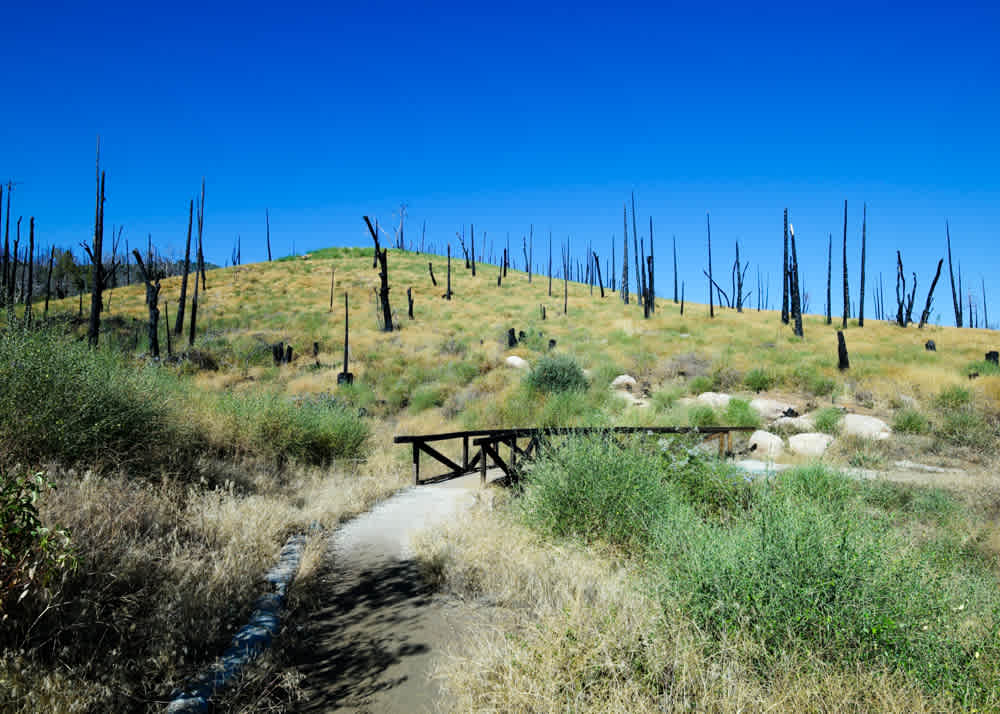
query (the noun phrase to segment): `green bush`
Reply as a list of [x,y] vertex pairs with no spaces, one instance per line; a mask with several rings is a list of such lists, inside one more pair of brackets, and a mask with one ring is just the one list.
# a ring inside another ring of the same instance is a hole
[[705,405],[700,406],[694,406],[689,409],[688,414],[689,425],[698,427],[711,426],[718,426],[718,421],[716,413],[712,407]]
[[435,407],[443,405],[447,396],[445,389],[439,385],[427,385],[419,387],[411,394],[408,405],[411,412],[416,413]]
[[155,366],[134,369],[109,349],[89,349],[85,343],[71,340],[52,331],[29,331],[14,327],[0,332],[0,457],[29,464],[56,461],[69,466],[157,464],[198,446],[198,435],[181,420],[172,417],[172,409],[182,392],[176,379]]
[[693,378],[689,383],[688,387],[690,393],[695,395],[715,389],[715,382],[710,376],[700,375]]
[[664,389],[654,392],[651,396],[650,401],[655,410],[659,412],[668,410],[674,407],[680,395],[673,389]]
[[750,405],[748,401],[740,399],[734,398],[729,401],[725,411],[725,423],[730,426],[753,427],[759,427],[761,423],[760,415]]
[[972,398],[971,391],[965,388],[953,385],[944,388],[937,394],[934,400],[935,405],[941,409],[946,410],[954,410],[971,404]]
[[540,358],[526,376],[526,382],[531,389],[542,393],[561,392],[586,389],[587,381],[582,370],[573,358],[567,355],[548,355]]
[[753,390],[758,393],[770,389],[774,382],[773,376],[768,372],[762,369],[756,368],[751,370],[745,375],[744,382],[748,388]]
[[817,431],[832,435],[836,435],[840,433],[843,414],[840,409],[833,407],[828,407],[819,410],[814,417],[814,425]]
[[793,382],[800,388],[816,396],[827,396],[833,393],[836,387],[836,382],[831,378],[821,375],[815,367],[810,367],[800,366],[793,371],[792,376]]
[[904,408],[895,413],[892,426],[893,430],[900,433],[917,434],[922,434],[927,433],[930,429],[930,422],[923,414],[916,410],[911,408]]
[[965,367],[962,373],[965,376],[973,373],[977,373],[981,376],[995,376],[1000,375],[1000,366],[990,361],[983,360],[970,363]]

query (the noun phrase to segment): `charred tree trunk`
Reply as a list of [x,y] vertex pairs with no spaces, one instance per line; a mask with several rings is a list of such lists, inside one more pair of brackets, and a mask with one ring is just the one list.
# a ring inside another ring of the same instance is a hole
[[[942,270],[943,262],[943,258],[939,260],[934,278],[930,287],[924,309],[921,315],[920,321],[917,328],[920,329],[928,322],[932,304],[933,294]],[[985,301],[984,303],[984,310],[985,308]]]
[[[433,272],[433,265],[430,260],[428,263],[429,274],[432,281],[432,286],[437,287],[436,279]],[[449,245],[449,254],[450,252],[450,243]]]
[[549,244],[548,267],[548,296],[551,297],[552,295],[552,233],[550,229]]
[[865,291],[866,269],[866,204],[863,204],[862,248],[861,253],[860,282],[860,295],[858,307],[858,319],[859,327],[864,327],[864,311]]
[[601,298],[605,297],[604,291],[604,287],[601,275],[600,267],[599,263],[599,259],[596,253],[597,252],[593,252],[594,265],[595,267],[597,280],[600,290],[600,294]]
[[708,271],[709,287],[710,309],[710,318],[714,318],[714,301],[712,291],[713,291],[714,281],[712,275],[711,241],[710,228],[710,216],[706,212],[707,239],[708,251]]
[[950,229],[947,221],[946,224],[947,256],[948,257],[949,271],[953,301],[955,320],[956,327],[963,327],[963,312],[961,300],[961,289],[960,284],[956,293],[956,283],[953,269],[951,248],[950,241]]
[[563,264],[564,290],[564,315],[568,314],[568,282],[570,258],[569,255],[569,239],[567,239]]
[[832,268],[832,232],[828,237],[828,271],[827,280],[826,303],[826,325],[832,325],[832,295],[831,290]]
[[682,281],[681,286],[680,309],[680,315],[683,315],[684,309],[684,284]]
[[97,194],[95,216],[95,228],[93,242],[93,248],[90,255],[93,266],[92,271],[92,282],[91,307],[88,328],[88,342],[91,347],[96,347],[99,339],[100,321],[100,315],[102,308],[102,291],[104,283],[103,264],[102,258],[103,252],[103,241],[105,186],[105,174],[100,169],[99,143],[98,141],[97,162]]
[[842,329],[846,329],[850,309],[849,300],[848,266],[847,261],[847,201],[845,198],[844,205],[843,242],[843,288],[844,302],[842,324]]
[[789,278],[790,274],[789,267],[789,255],[788,224],[787,207],[784,211],[784,243],[783,266],[782,272],[783,278],[783,291],[781,315],[781,320],[783,324],[789,324],[789,295],[790,287]]
[[34,278],[33,274],[34,262],[34,226],[35,220],[33,216],[29,218],[29,245],[27,269],[27,284],[26,288],[24,317],[25,323],[30,324],[32,316],[32,309],[33,287]]
[[628,235],[627,220],[627,205],[623,203],[623,224],[624,228],[623,253],[622,286],[621,284],[623,303],[629,305],[629,289],[628,266],[628,243],[627,239]]
[[177,314],[175,318],[175,323],[174,332],[177,336],[183,334],[183,327],[185,315],[186,297],[190,265],[190,254],[194,214],[194,204],[193,199],[189,202],[189,222],[187,233],[184,266],[181,279],[180,296],[178,302]]
[[676,241],[676,236],[673,236],[673,262],[674,284],[674,303],[678,304],[678,285],[677,264]]
[[473,278],[476,274],[476,259],[475,248],[474,225],[470,223],[471,258],[471,271]]
[[265,213],[266,223],[266,245],[268,260],[268,262],[271,262],[272,258],[270,238],[269,221],[269,209],[266,209]]
[[393,330],[393,325],[389,295],[390,288],[388,280],[387,257],[387,249],[380,248],[379,242],[376,230],[372,225],[368,217],[364,215],[364,219],[372,235],[375,245],[375,255],[379,265],[379,275],[380,279],[379,298],[382,314],[383,312],[383,331],[390,332]]
[[897,249],[897,266],[896,289],[897,308],[896,319],[897,324],[901,327],[905,327],[904,317],[906,293],[905,276],[901,259],[901,253]]
[[849,357],[843,332],[839,329],[837,332],[838,346],[838,370],[843,371],[849,369]]
[[912,322],[912,314],[915,298],[915,294],[917,287],[917,277],[915,272],[912,273],[913,282],[910,295],[907,299],[904,327]]
[[[2,255],[2,261],[0,261],[0,305],[6,302],[6,291],[8,270],[9,254],[9,192],[8,194],[7,221],[7,232]],[[0,184],[0,213],[2,213],[3,199],[3,186]]]
[[203,271],[203,253],[202,246],[204,215],[205,197],[205,187],[203,182],[197,217],[198,233],[197,261],[195,274],[194,293],[192,298],[191,315],[189,330],[188,347],[193,347],[196,337],[196,326],[199,292],[199,282],[198,277]]
[[408,311],[408,315],[409,319],[414,320],[414,315],[413,311],[414,303],[412,295],[412,287],[407,287]]
[[43,314],[43,321],[47,318],[48,309],[51,291],[51,281],[53,269],[55,250],[55,246],[51,247],[50,257],[47,274],[45,300]]
[[655,313],[655,295],[654,272],[654,258],[653,235],[653,224],[652,217],[650,217],[650,253],[647,260],[648,264],[648,274],[647,281],[649,309],[650,313]]
[[794,323],[794,333],[796,336],[803,337],[802,317],[801,298],[799,280],[799,274],[796,245],[793,226],[789,226],[789,231],[791,247],[791,268],[789,278],[791,293],[791,316]]
[[[146,288],[146,301],[149,313],[148,332],[151,358],[159,359],[159,340],[158,329],[159,319],[158,298],[160,290],[160,277],[154,274],[152,266],[147,266],[143,263],[140,252],[136,249],[133,253]],[[167,334],[169,340],[169,328]]]
[[[451,259],[450,242],[447,247],[447,281],[445,299],[450,301],[452,297],[451,282]],[[433,279],[433,271],[431,267],[432,281]]]
[[333,309],[334,296],[335,282],[335,266],[331,266],[331,278],[330,289],[329,312],[332,313]]

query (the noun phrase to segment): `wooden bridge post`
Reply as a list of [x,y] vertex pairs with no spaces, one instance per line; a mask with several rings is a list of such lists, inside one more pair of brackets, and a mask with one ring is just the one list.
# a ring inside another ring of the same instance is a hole
[[487,452],[485,443],[480,445],[480,464],[481,486],[485,487],[486,483],[487,467]]
[[468,472],[469,468],[469,438],[467,435],[463,437],[462,464],[463,469],[463,473]]
[[413,454],[412,458],[413,464],[414,484],[419,486],[420,480],[420,471],[419,469],[420,453],[419,447],[417,442],[413,442],[412,446]]

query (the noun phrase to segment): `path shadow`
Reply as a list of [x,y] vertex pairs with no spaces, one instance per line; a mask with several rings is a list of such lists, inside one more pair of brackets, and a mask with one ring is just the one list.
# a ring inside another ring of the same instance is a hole
[[328,595],[326,602],[297,635],[298,640],[289,649],[298,671],[307,676],[308,699],[297,710],[304,712],[325,712],[341,708],[365,709],[374,695],[396,688],[410,678],[408,659],[427,655],[430,650],[421,619],[430,609],[434,589],[426,585],[415,563],[381,558],[357,568],[349,564],[331,565],[323,575],[324,588]]

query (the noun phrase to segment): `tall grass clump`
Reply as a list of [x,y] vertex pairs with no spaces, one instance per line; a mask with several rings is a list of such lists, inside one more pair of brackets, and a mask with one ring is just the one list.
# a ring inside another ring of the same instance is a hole
[[573,358],[567,355],[542,356],[526,375],[526,383],[533,390],[546,393],[584,390],[587,386],[587,380],[581,368]]
[[817,431],[836,436],[841,431],[843,416],[843,412],[839,409],[835,407],[827,407],[817,411],[814,417],[814,424]]
[[50,330],[31,331],[14,327],[0,332],[0,453],[6,460],[37,464],[46,461],[85,466],[154,464],[178,455],[199,443],[197,434],[180,420],[172,418],[172,410],[182,392],[176,380],[154,367],[134,367],[108,349],[94,349]]
[[[634,440],[624,452],[606,439],[572,442],[527,474],[521,510],[527,522],[550,536],[576,536],[625,548],[645,570],[668,611],[680,610],[719,642],[738,637],[757,643],[753,662],[765,679],[791,657],[813,659],[847,672],[865,669],[898,673],[934,696],[951,697],[958,706],[993,708],[1000,704],[995,678],[1000,656],[1000,598],[994,566],[937,521],[927,521],[927,514],[945,512],[939,498],[919,499],[920,507],[907,512],[880,509],[889,502],[873,496],[872,488],[820,467],[801,468],[749,483],[714,466],[710,459],[692,457],[690,448],[660,444],[660,451]],[[909,523],[916,520],[935,529],[931,535],[915,543]],[[716,508],[713,503],[720,495],[729,496]]]
[[740,399],[734,398],[729,401],[725,411],[725,420],[726,424],[731,426],[752,427],[759,427],[761,423],[760,415],[751,407],[748,401]]
[[744,378],[744,382],[747,387],[758,393],[770,389],[774,382],[773,376],[767,371],[759,368],[748,371]]

